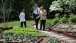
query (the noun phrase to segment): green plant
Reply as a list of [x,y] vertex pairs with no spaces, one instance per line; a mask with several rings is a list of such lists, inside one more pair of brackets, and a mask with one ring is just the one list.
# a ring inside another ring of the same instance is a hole
[[59,31],[63,30],[62,29],[62,27],[60,26],[56,29]]
[[35,42],[33,41],[37,39],[37,37],[42,36],[46,36],[46,34],[43,34],[41,33],[37,30],[33,28],[17,28],[15,29],[3,31],[5,32],[1,34],[0,35],[2,35],[3,38],[7,41],[16,40],[21,39],[19,40],[25,41],[25,38],[31,42]]
[[53,43],[60,43],[60,41],[58,40],[54,40]]
[[46,27],[53,25],[53,19],[47,19],[46,22]]
[[58,12],[56,15],[55,13],[55,18],[59,18],[60,16]]
[[76,23],[76,15],[70,14],[69,22]]
[[60,20],[61,23],[68,23],[68,17],[67,19],[65,14],[64,17],[63,16]]
[[53,24],[56,24],[60,22],[58,18],[54,18],[56,19],[53,19]]
[[53,39],[51,38],[49,38],[48,41],[48,43],[53,43]]
[[55,14],[55,18],[53,19],[53,23],[51,24],[56,24],[60,22],[59,17],[61,16],[59,14]]
[[65,34],[67,32],[67,28],[65,28],[64,31]]
[[[41,34],[38,30],[31,28],[16,28],[18,29],[7,30],[3,32],[6,34],[21,34],[26,35],[27,34],[35,36],[39,36]],[[43,35],[43,34],[42,33],[42,35]]]
[[60,41],[59,40],[55,40],[51,38],[49,38],[48,41],[48,43],[60,43]]

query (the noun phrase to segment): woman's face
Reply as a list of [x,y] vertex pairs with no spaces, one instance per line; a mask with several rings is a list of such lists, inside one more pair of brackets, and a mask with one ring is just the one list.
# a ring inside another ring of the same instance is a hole
[[41,10],[42,10],[41,6],[40,9]]
[[43,6],[42,7],[41,5],[40,10],[43,10]]
[[22,12],[25,12],[25,9],[22,9]]

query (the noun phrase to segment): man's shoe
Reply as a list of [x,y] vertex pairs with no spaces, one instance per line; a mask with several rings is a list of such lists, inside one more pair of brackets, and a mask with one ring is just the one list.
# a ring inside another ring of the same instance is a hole
[[38,30],[38,27],[35,28]]

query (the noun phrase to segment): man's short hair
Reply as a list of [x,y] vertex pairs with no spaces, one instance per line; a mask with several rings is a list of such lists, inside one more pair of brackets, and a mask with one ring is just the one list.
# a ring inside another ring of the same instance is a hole
[[38,6],[38,4],[34,5],[37,6]]

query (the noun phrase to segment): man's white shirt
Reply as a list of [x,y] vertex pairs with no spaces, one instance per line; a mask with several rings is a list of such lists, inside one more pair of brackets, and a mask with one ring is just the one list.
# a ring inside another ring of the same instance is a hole
[[23,12],[21,12],[19,16],[20,20],[20,22],[22,22],[26,21],[25,18],[25,13]]
[[36,14],[40,14],[40,8],[35,8],[33,13]]

